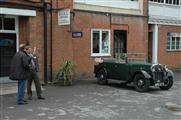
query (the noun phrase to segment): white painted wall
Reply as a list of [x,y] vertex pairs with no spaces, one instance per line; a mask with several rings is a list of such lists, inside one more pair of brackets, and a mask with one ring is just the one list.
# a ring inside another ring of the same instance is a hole
[[160,18],[168,19],[172,19],[179,20],[181,21],[181,6],[171,5],[165,4],[153,3],[149,2],[149,16],[152,17],[152,16]]
[[12,15],[16,15],[19,16],[17,15],[22,16],[36,16],[36,10],[32,10],[22,9],[8,8],[1,8],[0,6],[0,14]]
[[139,0],[137,1],[123,0],[74,0],[74,3],[78,3],[85,4],[94,5],[108,7],[118,8],[131,9],[140,9],[140,5]]

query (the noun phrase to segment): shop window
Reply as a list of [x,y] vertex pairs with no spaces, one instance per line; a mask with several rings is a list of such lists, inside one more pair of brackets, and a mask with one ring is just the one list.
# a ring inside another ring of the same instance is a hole
[[2,17],[0,17],[0,30],[2,30]]
[[13,18],[4,18],[3,23],[4,21],[4,30],[15,30],[15,19]]
[[92,38],[91,42],[92,40],[91,44],[92,42],[91,46],[92,48],[91,51],[92,49],[91,55],[94,56],[109,56],[110,54],[110,30],[109,30],[93,29],[92,32]]
[[167,50],[172,51],[180,51],[181,49],[181,33],[168,33],[167,39],[168,37],[167,46]]

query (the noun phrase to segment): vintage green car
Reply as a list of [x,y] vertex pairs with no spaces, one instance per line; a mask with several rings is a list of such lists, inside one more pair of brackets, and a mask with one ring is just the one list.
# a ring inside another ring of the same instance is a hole
[[127,58],[126,57],[124,62],[124,60],[119,61],[121,60],[111,59],[103,60],[94,66],[94,72],[99,84],[106,84],[108,83],[108,79],[119,80],[123,83],[133,83],[134,86],[137,91],[142,92],[148,91],[150,86],[157,86],[161,89],[163,90],[167,90],[171,88],[173,84],[173,77],[174,75],[172,71],[168,69],[165,65],[157,64],[153,64],[141,61],[138,61],[130,60]]

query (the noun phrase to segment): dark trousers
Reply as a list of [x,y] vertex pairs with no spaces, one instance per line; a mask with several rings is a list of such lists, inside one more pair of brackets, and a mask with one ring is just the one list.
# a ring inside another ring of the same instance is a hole
[[28,97],[32,97],[32,91],[31,89],[32,83],[33,80],[35,85],[37,96],[37,97],[41,97],[42,89],[41,91],[41,86],[37,72],[33,71],[32,71],[30,76],[27,82],[27,91]]

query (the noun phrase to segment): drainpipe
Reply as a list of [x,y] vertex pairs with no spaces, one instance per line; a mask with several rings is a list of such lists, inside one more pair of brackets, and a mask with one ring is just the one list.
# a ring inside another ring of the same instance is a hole
[[48,82],[47,78],[48,80],[48,68],[47,65],[48,67],[47,60],[48,62],[47,55],[47,50],[48,52],[47,48],[48,50],[47,41],[48,43],[47,36],[47,2],[46,4],[45,0],[41,0],[41,1],[43,4],[43,14],[44,20],[43,18],[44,26],[44,83],[47,84]]
[[153,42],[152,55],[152,62],[154,63],[158,63],[158,26],[156,23],[153,27]]
[[52,0],[51,1],[51,10],[50,15],[51,13],[50,18],[51,16],[50,21],[50,81],[51,83],[53,78],[52,77],[52,56],[53,58],[52,53],[52,45],[53,35],[52,37],[53,29],[53,22],[52,18],[53,20],[52,9]]

